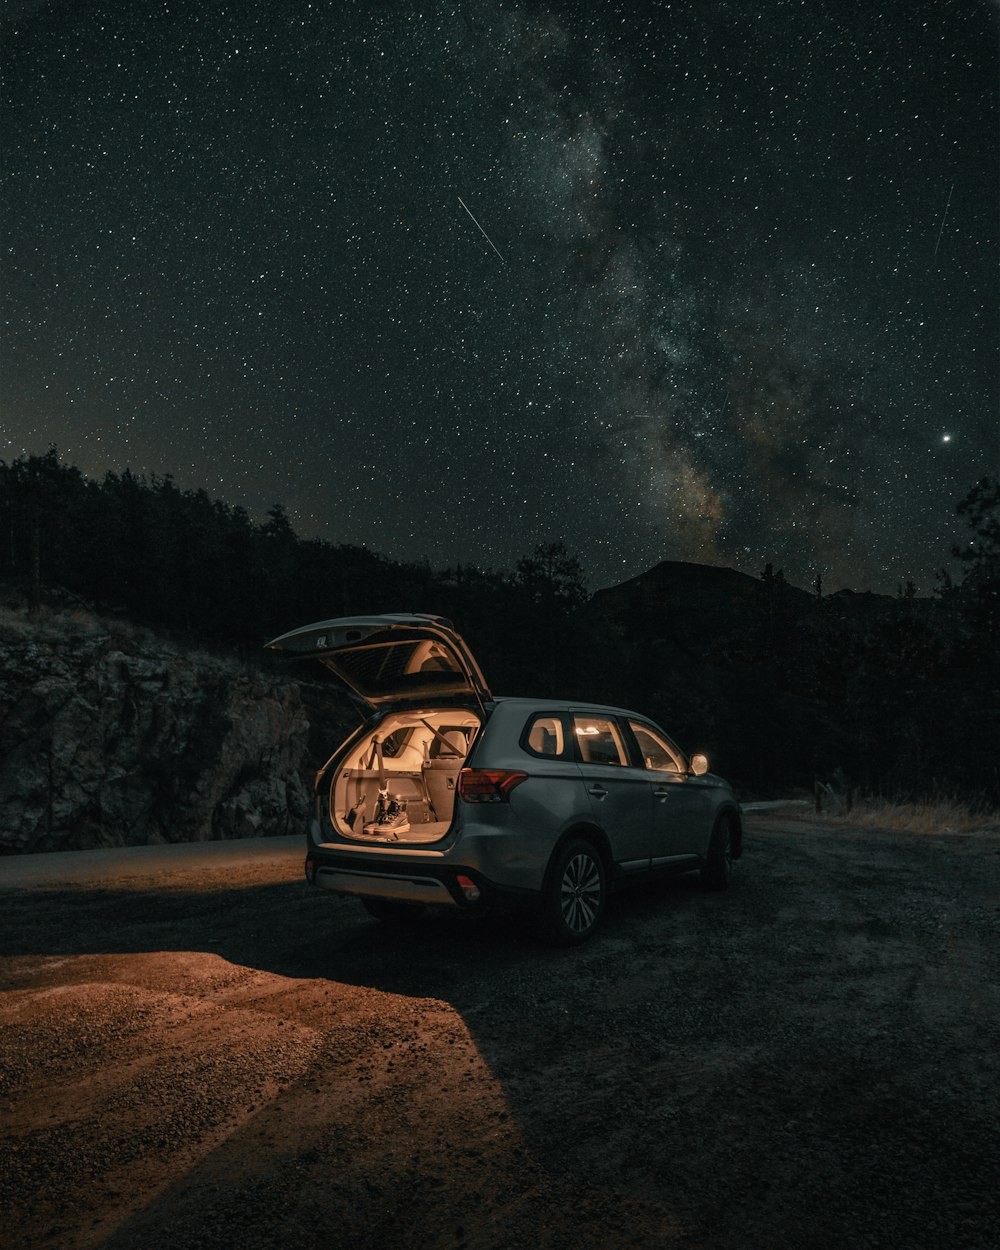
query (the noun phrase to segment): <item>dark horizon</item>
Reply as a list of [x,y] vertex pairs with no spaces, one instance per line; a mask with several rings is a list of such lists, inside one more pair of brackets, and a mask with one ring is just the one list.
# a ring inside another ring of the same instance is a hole
[[[169,479],[148,480],[128,474],[91,482],[52,453],[0,467],[0,584],[7,607],[27,606],[28,617],[6,612],[15,647],[29,649],[22,661],[8,657],[8,669],[31,690],[38,659],[31,642],[56,632],[89,663],[91,642],[109,649],[121,629],[142,652],[159,638],[196,656],[204,643],[261,672],[282,663],[265,649],[268,641],[311,622],[399,613],[429,613],[453,621],[495,691],[637,709],[676,728],[677,739],[719,757],[721,774],[757,793],[842,772],[867,791],[927,795],[943,791],[997,796],[998,627],[1000,623],[1000,480],[983,480],[963,500],[960,516],[968,534],[962,573],[935,598],[918,600],[906,584],[891,596],[809,590],[781,584],[773,567],[750,573],[687,562],[660,562],[637,578],[590,594],[576,553],[558,544],[535,546],[506,570],[391,562],[374,550],[298,538],[283,508],[274,507],[263,525],[201,492],[183,492]],[[336,709],[325,685],[314,709],[320,721]],[[56,615],[31,616],[44,603],[56,609]],[[311,688],[318,675],[297,674]]]
[[[211,493],[201,486],[185,487],[174,474],[138,471],[127,465],[117,469],[109,469],[101,476],[87,475],[80,466],[68,463],[57,446],[51,445],[44,455],[31,455],[0,462],[0,468],[41,463],[54,455],[60,472],[79,473],[84,482],[100,487],[110,479],[130,476],[145,489],[167,481],[184,496],[204,495],[211,509],[220,505],[231,513],[244,512],[254,529],[264,529],[277,511],[286,520],[292,537],[299,543],[320,542],[335,550],[339,547],[353,549],[374,559],[420,568],[425,562],[422,558],[408,560],[367,543],[342,543],[300,533],[282,500],[274,500],[264,514],[255,516],[241,504]],[[589,598],[637,582],[664,565],[679,566],[731,572],[758,582],[767,579],[766,569],[793,591],[816,598],[815,572],[811,583],[804,585],[793,580],[763,552],[756,568],[693,560],[665,558],[616,581],[601,585],[593,585],[587,577],[581,550],[561,541],[554,544],[539,543],[534,549],[520,552],[508,566],[472,560],[437,564],[426,560],[431,575],[439,577],[461,568],[497,576],[515,576],[519,562],[529,558],[538,547],[557,546],[564,549],[566,557],[579,563],[583,588]],[[827,585],[825,570],[820,569],[822,596],[842,594],[870,594],[893,599],[906,591],[909,597],[925,600],[935,599],[944,587],[940,576],[935,575],[936,584],[926,590],[902,578],[892,589],[874,591],[867,587]],[[937,573],[960,578],[964,567],[957,555],[950,551],[940,562]],[[963,533],[963,546],[968,537]]]

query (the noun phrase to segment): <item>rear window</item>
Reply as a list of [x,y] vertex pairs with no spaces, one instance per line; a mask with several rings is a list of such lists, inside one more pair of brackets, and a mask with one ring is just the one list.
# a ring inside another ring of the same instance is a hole
[[454,689],[457,679],[464,684],[464,679],[453,655],[448,649],[426,640],[415,640],[363,646],[339,650],[325,661],[363,695],[379,696],[396,692],[408,693],[431,692],[437,688]]
[[537,714],[528,721],[520,743],[530,753],[543,757],[562,757],[565,753],[565,733],[561,717],[551,714]]

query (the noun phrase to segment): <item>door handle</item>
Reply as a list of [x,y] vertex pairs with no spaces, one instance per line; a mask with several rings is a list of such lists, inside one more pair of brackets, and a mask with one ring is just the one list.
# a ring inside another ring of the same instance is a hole
[[603,799],[610,792],[599,783],[588,789],[589,794],[598,799]]
[[654,796],[662,800],[668,798],[671,792],[668,788],[660,788],[654,791]]

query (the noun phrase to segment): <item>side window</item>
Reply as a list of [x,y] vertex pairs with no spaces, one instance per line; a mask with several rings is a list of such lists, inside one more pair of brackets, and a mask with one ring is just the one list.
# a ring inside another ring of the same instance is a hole
[[562,719],[558,716],[550,714],[542,714],[533,716],[528,723],[522,736],[522,745],[533,754],[545,757],[562,757],[565,752],[565,737]]
[[407,738],[412,731],[406,727],[395,730],[384,738],[382,748],[384,758],[394,758],[401,754],[406,744]]
[[623,766],[627,765],[628,758],[621,732],[616,722],[609,718],[588,715],[583,713],[575,713],[573,719],[573,729],[582,760],[588,763]]
[[635,721],[630,721],[629,725],[635,737],[646,768],[655,771],[675,773],[685,772],[684,763],[679,754],[664,738],[649,726]]

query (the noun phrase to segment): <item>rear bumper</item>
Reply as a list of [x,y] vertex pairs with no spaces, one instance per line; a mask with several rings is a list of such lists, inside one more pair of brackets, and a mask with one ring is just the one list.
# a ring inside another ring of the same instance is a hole
[[460,905],[459,901],[440,877],[354,870],[339,866],[319,865],[310,873],[307,860],[307,874],[315,885],[339,894],[452,907]]
[[[537,891],[499,883],[489,877],[478,866],[444,861],[440,855],[419,855],[366,856],[310,843],[305,864],[306,878],[317,887],[342,895],[419,903],[448,909],[479,910],[502,901],[530,901],[537,897]],[[477,900],[469,901],[459,877],[472,882],[480,892]]]
[[[345,840],[325,839],[326,829],[315,819],[309,823],[307,877],[316,885],[337,893],[426,903],[445,907],[476,908],[493,899],[536,899],[541,891],[553,840],[523,831],[504,805],[487,806],[485,813],[473,812],[438,843],[349,844]],[[481,898],[471,905],[458,881],[459,875],[476,884]]]

